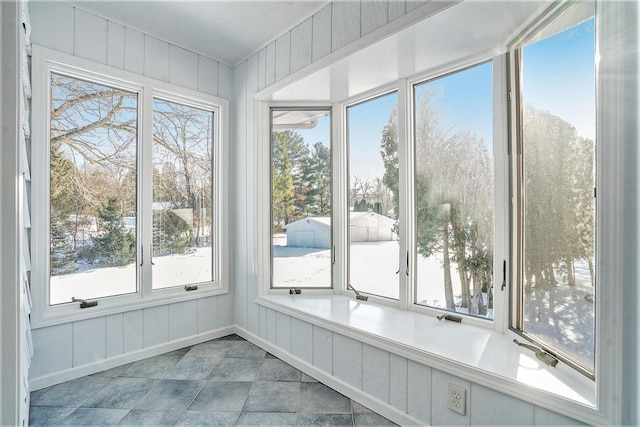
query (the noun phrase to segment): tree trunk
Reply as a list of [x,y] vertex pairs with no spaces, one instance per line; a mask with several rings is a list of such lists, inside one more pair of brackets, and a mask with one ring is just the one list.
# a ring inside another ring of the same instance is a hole
[[595,282],[595,275],[594,266],[591,258],[589,257],[587,258],[589,270],[591,283],[591,286],[593,286]]
[[449,237],[448,225],[448,220],[444,223],[443,238],[443,249],[444,281],[445,301],[446,299],[447,309],[450,310],[455,311],[455,306],[452,287],[452,281],[450,268],[449,249],[448,237]]
[[575,286],[576,284],[574,267],[574,263],[572,259],[571,260],[567,259],[566,261],[568,276],[568,285],[571,286]]

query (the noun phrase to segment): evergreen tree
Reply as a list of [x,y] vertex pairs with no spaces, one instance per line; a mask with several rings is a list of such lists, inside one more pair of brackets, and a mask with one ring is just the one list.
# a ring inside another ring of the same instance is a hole
[[106,205],[102,207],[98,210],[99,222],[103,231],[101,235],[93,239],[93,257],[103,264],[115,266],[127,265],[135,260],[136,250],[135,236],[127,232],[124,226],[122,213],[116,198],[109,198]]
[[50,253],[50,267],[52,276],[67,274],[74,271],[78,268],[75,262],[76,258],[76,254],[71,245],[68,238],[69,236],[65,223],[55,213],[50,216],[50,242],[51,246]]

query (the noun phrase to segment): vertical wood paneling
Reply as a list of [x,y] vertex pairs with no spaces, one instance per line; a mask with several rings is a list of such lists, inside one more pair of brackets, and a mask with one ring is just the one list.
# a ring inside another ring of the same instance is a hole
[[291,319],[288,315],[278,312],[276,316],[277,328],[277,346],[281,349],[291,353]]
[[259,59],[258,76],[258,89],[261,90],[266,87],[266,48],[264,48],[259,51],[258,55]]
[[422,421],[426,424],[431,424],[431,390],[432,370],[428,367],[413,361],[409,360],[407,367],[407,413]]
[[356,40],[360,37],[360,1],[342,1],[332,3],[332,38],[331,42],[332,52],[337,50]]
[[164,82],[169,82],[169,56],[169,44],[165,42],[145,34],[144,39],[144,75],[151,77]]
[[289,75],[290,73],[291,45],[291,32],[287,32],[276,40],[276,74],[275,79],[277,81]]
[[530,426],[534,424],[534,405],[485,387],[475,384],[471,384],[471,400],[469,400],[470,410],[470,421],[471,425],[491,425]]
[[333,372],[333,335],[331,331],[315,325],[313,327],[313,356],[314,366],[330,374]]
[[405,0],[388,0],[388,22],[391,22],[400,17],[405,15]]
[[217,313],[218,311],[218,296],[209,296],[211,297],[201,298],[197,300],[197,311],[198,333],[202,333],[214,330],[218,328],[217,318],[218,319]]
[[218,95],[218,62],[202,55],[198,55],[198,91],[211,95],[216,96]]
[[363,391],[385,402],[389,402],[390,384],[390,355],[388,352],[363,343],[363,348],[362,362],[363,370],[362,387]]
[[361,4],[361,37],[383,26],[387,23],[388,12],[386,0],[374,0],[372,1],[363,1]]
[[190,300],[169,305],[169,339],[170,341],[184,338],[198,334],[198,300]]
[[168,306],[164,305],[155,307],[147,308],[143,310],[143,343],[145,348],[168,342],[169,338],[169,319]]
[[95,15],[76,9],[75,16],[74,47],[74,55],[94,61],[99,63],[106,64],[107,60],[107,21]]
[[144,330],[143,325],[144,321],[143,310],[138,310],[136,311],[127,312],[123,313],[124,325],[126,332],[124,336],[124,353],[127,353],[143,349],[144,347],[144,337],[143,339]]
[[407,378],[408,362],[406,358],[391,354],[390,357],[390,388],[389,403],[394,407],[404,412],[407,412],[407,391],[408,387]]
[[121,69],[124,69],[125,65],[125,29],[122,25],[109,21],[107,25],[107,65]]
[[124,353],[124,343],[125,339],[124,334],[124,319],[123,314],[119,313],[119,314],[110,315],[105,317],[106,325],[106,356],[107,358],[119,355]]
[[267,341],[277,346],[277,321],[276,312],[271,309],[267,309]]
[[145,47],[145,36],[141,33],[129,28],[125,28],[125,70],[142,75],[144,72],[144,61],[145,57],[144,53]]
[[79,321],[73,323],[73,362],[74,366],[79,366],[106,358],[106,326],[105,317],[98,317],[96,318]]
[[218,328],[234,325],[233,294],[229,293],[230,294],[224,294],[217,296],[218,300]]
[[330,4],[315,14],[314,14],[312,19],[313,23],[313,30],[312,35],[313,39],[312,44],[312,61],[316,61],[321,58],[331,53],[331,43],[332,25],[331,21],[332,11],[332,4]]
[[333,334],[333,375],[338,378],[341,379],[359,389],[362,389],[363,343],[339,334]]
[[260,337],[265,340],[267,339],[267,308],[266,308],[262,306],[259,307],[260,325]]
[[37,329],[32,331],[32,336],[34,344],[34,354],[30,370],[30,378],[34,378],[61,371],[72,368],[73,364],[73,358],[72,323]]
[[75,10],[73,7],[61,2],[29,2],[28,5],[30,12],[32,30],[31,35],[32,42],[66,53],[73,54],[74,44],[74,20]]
[[291,353],[295,356],[313,365],[313,327],[311,324],[296,318],[291,318],[291,335],[292,339],[291,348]]
[[233,90],[234,86],[233,77],[233,69],[225,64],[219,63],[218,70],[218,96],[230,100],[233,98]]
[[[470,419],[470,408],[469,403],[473,397],[471,395],[470,382],[438,370],[432,370],[431,393],[431,422],[435,425],[469,425]],[[467,391],[466,401],[467,405],[465,415],[461,415],[448,409],[448,386],[449,382],[463,388]]]
[[585,424],[565,416],[537,406],[534,409],[534,426],[582,426],[587,424]]
[[170,44],[169,55],[170,60],[169,75],[169,79],[170,83],[194,90],[198,89],[198,55],[192,52]]
[[290,71],[292,73],[310,64],[312,60],[312,40],[313,22],[311,17],[296,27],[291,32],[291,58]]
[[275,41],[266,46],[266,58],[265,67],[266,71],[265,76],[265,83],[267,87],[274,83],[276,80],[276,45]]

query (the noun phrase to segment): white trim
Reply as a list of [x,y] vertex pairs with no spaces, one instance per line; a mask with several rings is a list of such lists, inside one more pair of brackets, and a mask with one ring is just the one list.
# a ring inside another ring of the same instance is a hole
[[179,349],[226,336],[235,333],[236,326],[227,326],[216,330],[161,344],[155,346],[105,359],[100,360],[87,364],[30,379],[29,383],[31,392],[37,390],[85,376],[94,374],[109,369],[124,365]]
[[[32,62],[33,82],[33,99],[32,196],[33,210],[32,221],[33,283],[34,312],[32,316],[33,329],[142,308],[229,293],[229,255],[227,250],[229,239],[228,215],[229,205],[229,101],[121,70],[39,46],[34,45]],[[140,222],[137,232],[137,263],[143,265],[137,269],[137,293],[99,298],[99,306],[82,310],[74,303],[49,306],[49,258],[48,254],[49,204],[49,83],[49,74],[53,71],[132,91],[138,95],[138,214]],[[213,112],[214,164],[214,205],[220,207],[214,214],[215,229],[214,248],[214,281],[198,283],[198,291],[186,292],[181,286],[152,290],[150,280],[143,281],[142,277],[151,278],[150,250],[140,251],[141,246],[147,249],[151,243],[152,230],[149,222],[143,221],[151,219],[151,180],[144,178],[150,176],[153,168],[151,156],[153,100],[154,96]]]
[[277,347],[263,339],[242,328],[236,326],[236,333],[248,341],[265,350],[313,378],[363,405],[382,416],[400,425],[413,426],[418,425],[422,425],[425,423],[391,406],[387,403],[373,397],[366,393],[323,371],[293,355]]

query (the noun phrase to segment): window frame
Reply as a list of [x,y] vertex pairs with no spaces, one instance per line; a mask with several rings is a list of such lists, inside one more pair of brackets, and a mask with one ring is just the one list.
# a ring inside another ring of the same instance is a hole
[[[32,197],[32,226],[31,243],[33,264],[32,277],[34,306],[32,321],[34,329],[138,309],[229,293],[229,257],[224,248],[228,247],[228,191],[229,101],[223,99],[87,60],[40,46],[34,44],[32,58],[33,94]],[[135,293],[96,298],[98,306],[81,310],[78,303],[49,304],[49,149],[50,76],[52,72],[105,85],[129,90],[138,94],[137,165],[136,187],[137,209],[136,267],[137,289]],[[152,147],[153,101],[154,97],[213,112],[213,160],[212,170],[214,238],[212,244],[214,281],[199,283],[196,291],[187,292],[181,285],[153,290],[151,281],[152,209],[152,174],[153,168]]]

